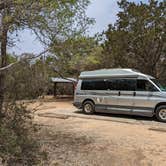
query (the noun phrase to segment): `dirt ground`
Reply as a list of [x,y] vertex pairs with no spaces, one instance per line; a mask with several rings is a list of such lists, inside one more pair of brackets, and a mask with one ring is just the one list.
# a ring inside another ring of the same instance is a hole
[[76,108],[72,106],[72,101],[51,99],[53,100],[42,102],[38,101],[28,106],[31,108],[36,108],[35,116],[35,120],[41,127],[39,138],[42,143],[41,145],[48,153],[48,162],[44,165],[55,166],[123,166],[121,165],[130,166],[166,166],[166,124],[157,122],[152,118],[145,118],[126,116],[102,115],[98,114],[89,116],[81,114]]

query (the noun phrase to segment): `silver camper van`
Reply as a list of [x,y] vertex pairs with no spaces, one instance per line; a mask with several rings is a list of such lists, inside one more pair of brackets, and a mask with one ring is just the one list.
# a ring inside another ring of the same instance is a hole
[[162,86],[156,79],[151,76],[143,74],[135,70],[131,69],[104,69],[100,70],[81,72],[78,83],[76,87],[74,99],[74,106],[83,110],[87,114],[91,114],[95,112],[113,113],[120,114],[126,114],[146,116],[151,117],[155,115],[159,121],[166,122],[166,90]]

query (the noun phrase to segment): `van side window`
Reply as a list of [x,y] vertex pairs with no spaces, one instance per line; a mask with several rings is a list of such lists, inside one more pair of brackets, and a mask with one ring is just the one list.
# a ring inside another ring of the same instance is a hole
[[108,80],[108,89],[111,90],[117,90],[118,88],[117,84],[117,80],[115,79],[111,79],[113,80]]
[[108,80],[108,89],[113,90],[128,91],[135,91],[136,87],[136,80],[134,79],[110,79],[112,80]]
[[81,90],[107,90],[108,89],[107,86],[107,82],[104,80],[84,80],[82,81]]
[[147,80],[137,80],[137,91],[159,91],[157,89],[152,83]]

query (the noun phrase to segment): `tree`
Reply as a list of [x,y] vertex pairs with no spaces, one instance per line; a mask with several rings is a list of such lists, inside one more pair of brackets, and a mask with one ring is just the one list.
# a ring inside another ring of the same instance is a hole
[[[1,0],[0,3],[0,50],[1,48],[0,57],[0,68],[3,68],[8,65],[7,52],[7,45],[12,44],[13,39],[11,38],[12,34],[24,29],[29,29],[33,31],[37,36],[44,44],[49,45],[52,40],[62,40],[66,39],[71,35],[76,35],[85,32],[88,24],[93,21],[87,17],[85,13],[85,9],[89,3],[89,0],[65,0],[61,1],[51,0],[44,0],[46,1],[40,0],[35,1],[33,0]],[[4,98],[5,90],[5,79],[7,74],[5,70],[0,73],[0,111],[2,110],[2,106]]]
[[141,2],[137,4],[133,2],[127,2],[126,0],[122,0],[118,3],[121,9],[118,15],[118,19],[114,25],[109,25],[108,29],[105,33],[106,39],[103,45],[104,49],[105,57],[105,61],[104,65],[108,67],[126,67],[135,68],[145,73],[158,77],[160,72],[159,71],[161,67],[163,61],[166,57],[165,53],[166,51],[166,26],[165,22],[166,18],[166,9],[165,11],[166,2],[165,0],[160,2],[154,0],[150,0],[149,3],[145,3]]
[[[79,35],[85,32],[88,25],[92,20],[87,17],[85,13],[85,10],[90,1],[86,0],[65,0],[61,1],[57,0],[0,0],[0,78],[0,150],[0,161],[2,158],[3,165],[39,165],[43,155],[46,157],[45,152],[44,155],[40,148],[39,143],[36,138],[36,125],[33,124],[32,117],[32,110],[28,111],[26,107],[18,102],[14,102],[18,99],[23,99],[31,97],[36,97],[42,93],[43,87],[47,86],[48,81],[46,81],[48,76],[46,67],[50,66],[45,59],[40,58],[40,56],[51,50],[50,45],[53,41],[64,41],[73,36]],[[29,29],[34,32],[39,40],[45,44],[46,50],[37,55],[24,54],[20,57],[13,57],[7,54],[7,47],[13,46],[15,38],[12,35],[24,29]],[[11,100],[4,100],[9,99]]]
[[[53,65],[57,67],[60,72],[67,76],[72,76],[78,77],[81,71],[85,70],[89,70],[98,68],[100,63],[100,56],[102,51],[102,47],[99,44],[97,39],[93,37],[90,37],[82,36],[81,35],[73,39],[73,37],[59,43],[52,43],[53,53],[58,57],[56,58]],[[55,46],[60,45],[64,47],[57,49],[55,48],[54,50],[54,44]]]

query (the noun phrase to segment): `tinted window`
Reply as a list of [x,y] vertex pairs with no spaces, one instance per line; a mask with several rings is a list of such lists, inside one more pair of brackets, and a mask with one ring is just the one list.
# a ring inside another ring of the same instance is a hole
[[112,80],[108,80],[108,89],[111,90],[117,90],[118,88],[117,84],[117,80],[113,79]]
[[83,80],[82,83],[81,89],[84,90],[107,90],[107,82],[103,80]]
[[135,91],[136,87],[136,80],[134,79],[110,79],[112,80],[108,80],[108,89],[113,90],[128,91]]
[[137,91],[159,91],[157,89],[152,83],[147,80],[137,80]]

